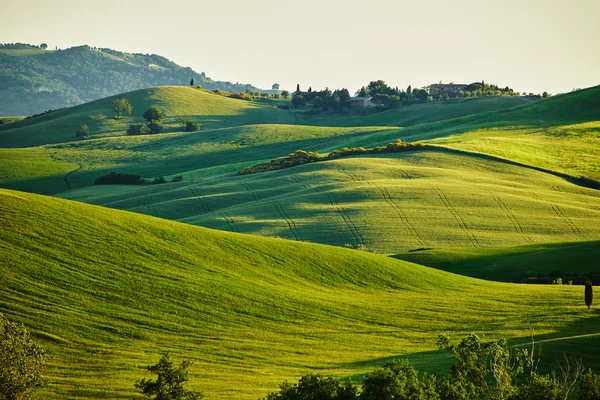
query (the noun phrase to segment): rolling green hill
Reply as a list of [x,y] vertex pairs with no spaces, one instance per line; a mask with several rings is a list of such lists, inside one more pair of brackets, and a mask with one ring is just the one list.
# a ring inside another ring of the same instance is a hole
[[481,249],[463,248],[419,251],[395,255],[396,258],[467,276],[496,281],[513,282],[531,282],[550,283],[557,278],[561,278],[564,284],[568,283],[569,278],[579,280],[580,284],[591,277],[598,278],[600,271],[600,242],[596,241],[583,242],[554,243],[490,249]]
[[[383,254],[394,254],[422,248],[446,249],[459,248],[487,249],[553,242],[599,241],[600,192],[576,185],[549,172],[595,177],[600,161],[597,126],[600,86],[514,107],[517,98],[486,98],[460,102],[440,102],[407,107],[364,116],[349,117],[347,122],[363,127],[335,127],[344,120],[341,116],[311,117],[265,104],[231,99],[203,90],[181,87],[162,87],[123,94],[134,106],[133,114],[114,121],[108,108],[113,97],[9,124],[0,129],[0,186],[47,194],[217,229],[366,249]],[[250,176],[235,176],[244,167],[301,149],[323,152],[348,147],[380,145],[397,138],[417,140],[462,151],[431,150],[402,154],[353,157]],[[129,122],[140,121],[143,110],[156,104],[167,110],[166,134],[127,137],[124,132]],[[183,182],[160,185],[124,186],[93,186],[95,178],[113,171],[138,174],[150,180],[158,176],[170,178],[183,174]],[[199,133],[182,133],[174,118],[178,114],[189,115],[203,125]],[[81,122],[90,125],[90,140],[74,142],[73,133]],[[395,120],[408,126],[385,126]],[[416,117],[429,123],[413,124]]]
[[229,91],[243,92],[247,89],[258,91],[254,86],[214,80],[189,68],[184,68],[165,58],[158,55],[126,53],[105,48],[99,49],[86,46],[79,46],[63,50],[53,51],[36,48],[12,49],[0,48],[0,115],[30,115],[42,112],[48,109],[57,109],[139,89],[162,85],[187,85],[193,77],[196,85],[201,85],[207,89],[218,89]]
[[208,398],[233,399],[254,399],[275,389],[280,382],[311,371],[355,378],[395,356],[410,356],[424,370],[446,368],[448,356],[435,350],[435,337],[442,332],[458,337],[473,331],[491,338],[511,337],[514,343],[527,342],[532,326],[547,365],[564,352],[583,358],[586,365],[598,368],[598,359],[588,350],[598,346],[599,313],[586,311],[582,287],[503,284],[472,279],[369,253],[332,247],[216,231],[125,212],[9,190],[0,190],[0,270],[0,309],[9,319],[25,323],[52,355],[46,372],[53,383],[40,394],[40,398],[124,398],[133,395],[133,381],[145,376],[143,367],[155,362],[166,350],[176,359],[189,358],[193,361],[190,387],[204,390]]

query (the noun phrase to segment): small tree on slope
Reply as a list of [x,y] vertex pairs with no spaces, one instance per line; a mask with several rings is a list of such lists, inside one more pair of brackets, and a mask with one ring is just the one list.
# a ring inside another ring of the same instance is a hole
[[593,289],[592,282],[588,280],[585,284],[585,302],[589,310],[592,304],[593,300]]
[[165,354],[156,365],[148,366],[147,370],[158,375],[156,381],[143,379],[135,383],[135,387],[141,390],[143,394],[156,400],[198,400],[202,398],[204,394],[186,390],[183,385],[188,379],[187,369],[191,363],[187,360],[183,361],[177,369],[169,359],[169,355]]
[[46,356],[45,350],[32,339],[29,333],[22,324],[13,323],[9,321],[0,312],[0,400],[5,400],[28,399],[30,394],[36,389],[45,385],[47,381],[41,375],[41,368],[45,360]]

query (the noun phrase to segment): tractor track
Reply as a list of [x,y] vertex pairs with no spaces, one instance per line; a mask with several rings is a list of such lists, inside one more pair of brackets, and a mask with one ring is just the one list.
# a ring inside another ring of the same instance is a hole
[[221,213],[220,215],[223,217],[229,228],[232,232],[236,232],[238,233],[240,232],[232,217],[230,216],[226,213]]
[[373,181],[367,181],[368,184],[374,187],[380,191],[383,198],[396,213],[398,217],[403,224],[411,235],[420,245],[424,246],[428,245],[426,241],[422,239],[417,231],[414,227],[410,222],[407,216],[403,210],[393,199],[387,189],[376,185]]
[[446,195],[440,190],[438,188],[432,187],[432,188],[436,193],[444,205],[454,218],[467,237],[474,247],[481,247],[480,243],[473,233],[469,230],[466,224],[460,215],[456,210],[451,204]]
[[556,214],[559,217],[565,221],[565,222],[569,227],[573,233],[579,236],[584,239],[586,238],[584,236],[578,227],[566,216],[564,214],[560,209],[558,205],[550,204],[553,210]]
[[287,224],[290,231],[294,237],[296,241],[304,241],[294,221],[289,216],[285,211],[283,207],[280,203],[276,201],[272,201],[272,205],[273,204],[277,212],[280,216]]
[[338,212],[357,242],[357,245],[361,245],[366,246],[364,239],[352,221],[349,216],[336,200],[333,194],[327,192],[323,192],[328,198],[331,205],[335,207]]
[[202,209],[204,214],[208,214],[211,211],[207,201],[205,197],[201,195],[200,194],[197,189],[189,188],[189,189],[193,196],[199,200]]
[[250,192],[252,196],[255,201],[260,201],[261,199],[258,193],[254,190],[246,183],[241,183],[241,184],[245,189],[246,191]]

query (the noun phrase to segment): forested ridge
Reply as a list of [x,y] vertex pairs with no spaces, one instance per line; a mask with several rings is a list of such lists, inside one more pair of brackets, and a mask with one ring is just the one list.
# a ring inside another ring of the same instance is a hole
[[121,93],[154,86],[167,85],[188,85],[194,78],[194,84],[202,86],[207,89],[217,89],[235,92],[258,89],[251,85],[212,80],[203,73],[199,73],[187,67],[182,67],[162,56],[125,53],[109,49],[99,49],[86,46],[73,47],[65,50],[44,50],[34,47],[23,49],[8,45],[0,45],[0,115],[30,115],[53,109],[71,106]]

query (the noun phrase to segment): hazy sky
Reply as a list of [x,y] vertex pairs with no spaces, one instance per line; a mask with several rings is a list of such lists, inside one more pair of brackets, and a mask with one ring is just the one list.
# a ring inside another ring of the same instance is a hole
[[136,0],[18,0],[0,0],[0,7],[3,17],[0,26],[0,42],[46,43],[53,49],[85,44],[130,52],[155,53],[216,79],[251,83],[262,88],[270,88],[276,81],[285,89],[294,89],[298,82],[305,91],[309,85],[314,89],[345,87],[353,91],[372,80],[382,79],[392,86],[418,87],[439,81],[461,83],[483,80],[502,86],[510,86],[519,91],[556,93],[600,84],[600,0],[380,0],[346,1],[324,0],[225,0],[215,1],[193,0],[146,1]]

